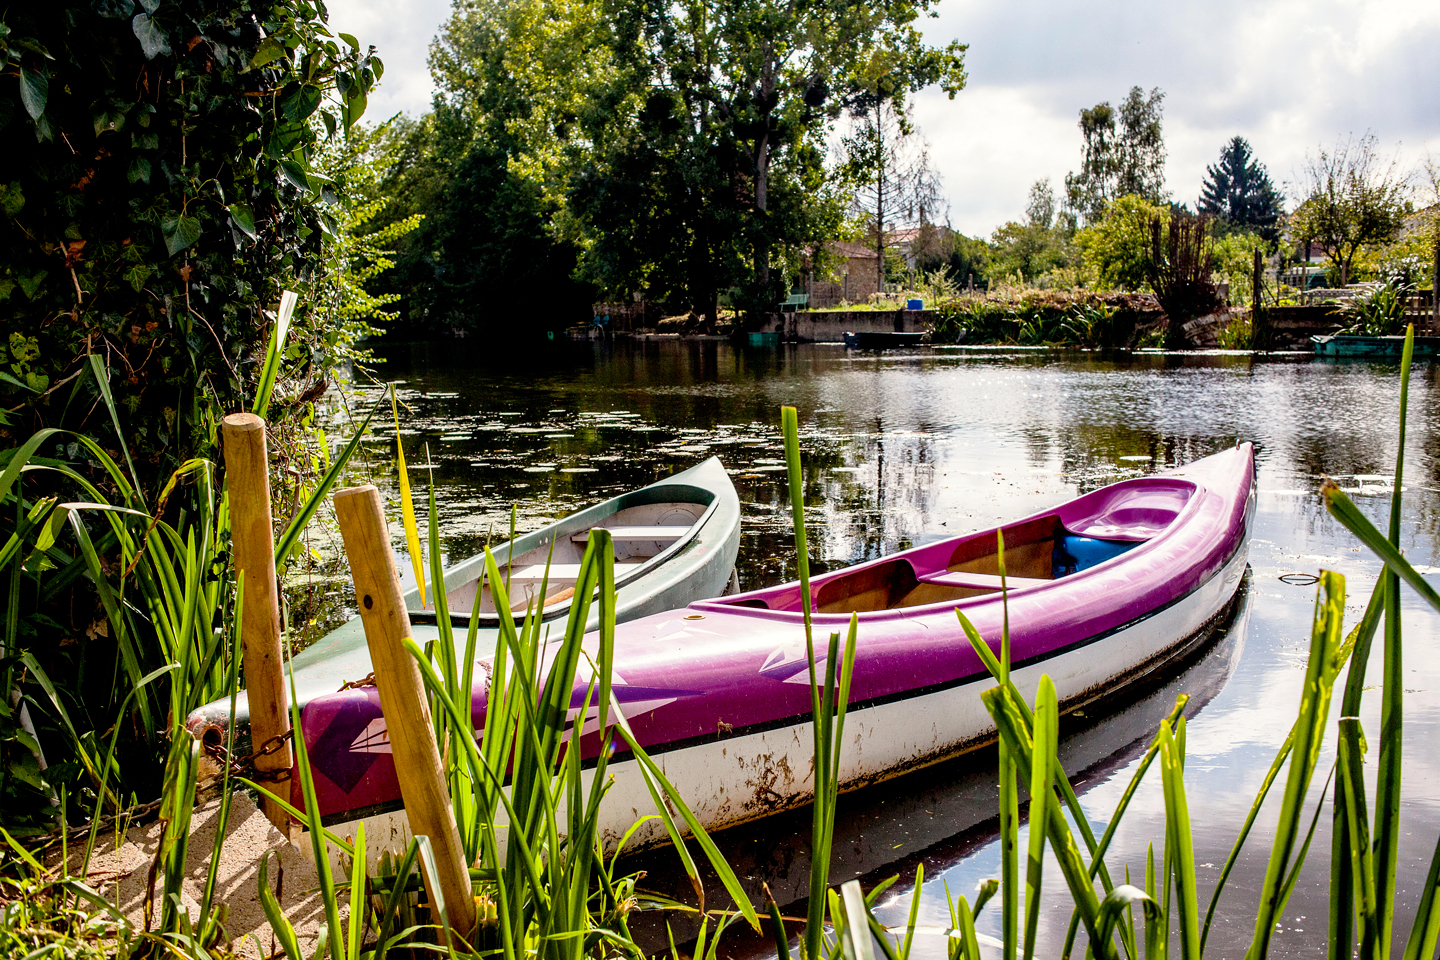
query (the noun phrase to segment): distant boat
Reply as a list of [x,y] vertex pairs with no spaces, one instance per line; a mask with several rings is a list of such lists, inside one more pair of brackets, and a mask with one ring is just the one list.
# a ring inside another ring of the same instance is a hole
[[[1249,529],[1255,503],[1252,447],[1244,444],[1165,474],[1122,481],[1003,527],[1013,679],[1032,698],[1043,673],[1053,677],[1063,711],[1078,710],[1174,664],[1202,644],[1231,606],[1247,566]],[[807,802],[813,791],[811,705],[799,585],[793,582],[644,617],[616,627],[613,691],[637,739],[652,754],[707,830],[729,826]],[[847,630],[852,612],[859,617],[857,656],[842,755],[841,787],[852,790],[954,756],[994,740],[994,728],[978,694],[994,683],[962,632],[955,610],[962,609],[992,649],[998,650],[1004,614],[994,528],[938,542],[816,577],[811,582],[817,655],[823,658],[829,633]],[[377,690],[366,687],[312,700],[302,719],[322,812],[328,824],[368,817],[366,835],[403,843],[408,835],[401,806],[392,756],[372,751],[384,723]],[[608,764],[614,783],[601,809],[601,836],[611,850],[636,820],[654,811],[650,794],[622,744]],[[598,755],[598,711],[580,723],[584,756]],[[637,828],[632,846],[662,842],[666,835],[653,819]],[[589,675],[578,677],[571,703],[576,711],[585,701]],[[487,692],[477,686],[471,713],[482,723]],[[364,760],[364,776],[349,779],[356,758]]]
[[882,350],[923,345],[924,332],[861,331],[860,332],[847,332],[843,334],[845,343],[848,347],[867,350]]
[[[1375,336],[1326,335],[1310,337],[1317,356],[1331,357],[1391,358],[1398,360],[1402,358],[1405,336]],[[1440,353],[1440,337],[1426,337],[1416,336],[1414,340],[1414,357],[1433,357]]]
[[[723,594],[730,580],[738,552],[741,514],[737,492],[719,459],[713,457],[695,467],[565,517],[555,523],[491,548],[503,577],[508,575],[510,599],[519,612],[535,600],[548,565],[548,586],[542,605],[544,621],[560,621],[556,634],[563,632],[590,529],[608,528],[615,548],[616,617],[621,622]],[[342,690],[342,685],[364,680],[373,670],[361,619],[357,616],[293,657],[294,684],[302,708],[313,699]],[[499,622],[485,578],[483,552],[444,571],[448,605],[461,655],[471,616],[480,617],[476,655],[487,658],[494,650]],[[193,735],[222,743],[230,714],[229,697],[197,709],[186,721]],[[433,604],[423,609],[417,587],[404,595],[416,641],[423,645],[439,638]],[[249,752],[248,699],[242,690],[236,706],[237,748]],[[588,629],[598,629],[598,608],[592,605]]]

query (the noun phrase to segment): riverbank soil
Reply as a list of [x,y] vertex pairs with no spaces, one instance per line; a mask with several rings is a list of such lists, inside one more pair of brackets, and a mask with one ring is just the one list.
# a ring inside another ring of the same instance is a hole
[[[312,863],[271,824],[248,796],[238,793],[233,796],[216,882],[216,902],[227,907],[226,931],[237,954],[262,960],[278,950],[259,898],[258,874],[261,857],[274,850],[269,867],[269,880],[274,885],[284,872],[279,892],[280,907],[294,925],[304,954],[311,954],[326,916],[318,891],[319,880]],[[117,847],[114,830],[100,835],[83,879],[128,918],[135,930],[145,929],[144,909],[150,871],[164,826],[155,821],[130,828]],[[198,903],[206,883],[220,807],[218,798],[194,809],[181,898],[193,921],[198,917]],[[79,873],[84,840],[71,846],[71,871]],[[156,886],[154,916],[158,919],[160,890]],[[342,905],[342,924],[349,911]]]

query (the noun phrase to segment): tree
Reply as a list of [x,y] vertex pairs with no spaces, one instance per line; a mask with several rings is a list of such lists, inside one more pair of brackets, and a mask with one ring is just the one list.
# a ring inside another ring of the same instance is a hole
[[1320,148],[1314,156],[1308,156],[1304,171],[1305,198],[1291,218],[1291,232],[1298,241],[1318,244],[1338,274],[1342,287],[1348,284],[1356,255],[1364,245],[1391,241],[1401,229],[1407,209],[1407,185],[1395,159],[1385,160],[1378,155],[1376,138],[1369,134],[1357,140],[1348,137],[1330,149]]
[[1166,154],[1163,137],[1163,91],[1154,87],[1147,96],[1139,86],[1134,86],[1117,112],[1108,101],[1080,111],[1079,127],[1083,137],[1081,170],[1066,175],[1066,206],[1087,223],[1093,223],[1102,216],[1107,204],[1120,197],[1135,194],[1156,205],[1166,200],[1168,195],[1164,188],[1164,165]]
[[1217,218],[1225,224],[1254,230],[1272,244],[1279,238],[1278,221],[1283,211],[1281,197],[1273,186],[1263,165],[1253,158],[1252,149],[1244,138],[1237,135],[1222,150],[1219,163],[1209,166],[1197,206],[1200,213]]
[[1148,285],[1147,263],[1151,241],[1150,223],[1165,213],[1165,208],[1134,194],[1121,197],[1108,205],[1099,219],[1076,234],[1075,242],[1088,266],[1095,270],[1101,287],[1140,290]]
[[773,303],[782,286],[771,274],[772,256],[778,249],[792,255],[805,245],[825,240],[807,206],[815,188],[823,183],[823,150],[831,125],[845,107],[869,97],[892,101],[937,82],[952,97],[964,86],[963,45],[954,40],[943,48],[927,47],[915,22],[934,0],[900,0],[878,5],[853,4],[847,0],[820,0],[799,4],[784,0],[698,0],[687,5],[638,0],[644,21],[637,45],[652,69],[649,85],[672,91],[687,106],[687,115],[708,126],[708,140],[734,160],[732,187],[743,199],[741,230],[753,257],[748,298],[752,308]]
[[940,179],[929,163],[927,146],[916,132],[906,103],[893,97],[866,95],[857,97],[851,108],[852,130],[842,139],[843,167],[847,181],[853,186],[852,206],[868,223],[871,243],[877,258],[877,292],[885,291],[885,251],[887,231],[903,222],[930,225],[942,203]]
[[1057,199],[1048,178],[1042,178],[1030,186],[1024,223],[1011,221],[996,230],[992,237],[993,250],[992,275],[1003,277],[1019,274],[1027,282],[1044,275],[1054,268],[1067,265],[1072,258],[1069,246],[1069,231],[1057,209]]
[[608,25],[599,4],[585,0],[500,0],[460,4],[431,47],[431,68],[437,89],[433,112],[418,123],[397,125],[396,136],[405,141],[389,185],[394,202],[385,217],[392,220],[424,212],[422,225],[400,245],[395,272],[380,287],[404,294],[403,312],[408,323],[442,329],[484,326],[493,334],[528,335],[535,331],[513,321],[536,291],[543,291],[548,310],[543,323],[571,323],[588,317],[594,289],[574,277],[581,253],[580,230],[566,203],[571,171],[583,165],[591,145],[579,132],[579,115],[613,83],[617,69]]
[[1213,282],[1212,246],[1209,240],[1209,222],[1206,218],[1190,216],[1172,208],[1169,213],[1167,230],[1166,218],[1156,215],[1149,224],[1150,242],[1145,260],[1146,279],[1167,316],[1166,348],[1179,349],[1187,345],[1183,326],[1188,321],[1219,309],[1222,305]]

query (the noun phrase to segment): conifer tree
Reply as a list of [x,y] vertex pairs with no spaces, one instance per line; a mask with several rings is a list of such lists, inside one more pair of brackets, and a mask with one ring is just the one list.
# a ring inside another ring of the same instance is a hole
[[1271,182],[1265,167],[1254,158],[1252,149],[1244,138],[1237,135],[1223,148],[1218,164],[1207,166],[1207,174],[1198,203],[1200,212],[1220,219],[1234,226],[1253,229],[1272,243],[1278,239],[1278,220],[1282,210],[1281,198]]

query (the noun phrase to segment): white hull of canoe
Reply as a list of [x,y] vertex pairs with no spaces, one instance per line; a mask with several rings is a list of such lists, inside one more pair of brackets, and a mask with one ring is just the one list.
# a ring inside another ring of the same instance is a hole
[[[707,830],[717,830],[808,803],[812,796],[813,723],[804,723],[656,754],[654,759]],[[1240,586],[1248,559],[1248,538],[1221,571],[1180,601],[1105,638],[1012,672],[1019,690],[1032,702],[1043,674],[1051,676],[1064,712],[1077,710],[1135,680],[1137,672],[1162,660],[1205,628],[1226,607]],[[920,696],[848,712],[841,752],[841,789],[850,790],[938,762],[992,741],[996,729],[978,694],[993,683],[988,678]],[[634,761],[612,762],[607,771],[615,780],[602,806],[600,830],[608,853],[638,819],[656,813],[654,803]],[[403,851],[411,836],[403,809],[364,819],[371,863],[384,851]],[[656,817],[637,828],[626,848],[632,851],[666,842],[664,826]],[[354,835],[354,821],[329,828],[340,836]],[[593,779],[593,769],[585,773],[586,787]]]

